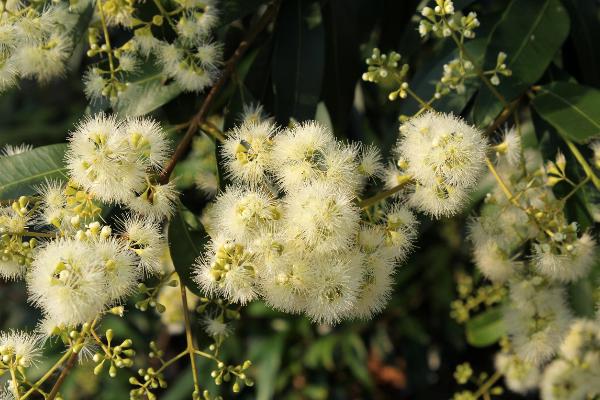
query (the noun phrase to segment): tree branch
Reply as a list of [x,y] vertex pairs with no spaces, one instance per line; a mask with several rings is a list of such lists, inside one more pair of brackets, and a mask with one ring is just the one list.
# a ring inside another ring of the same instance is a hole
[[58,393],[62,384],[75,364],[78,358],[78,353],[73,351],[72,352],[66,363],[64,368],[55,383],[52,389],[47,398],[49,400],[54,400]]
[[160,182],[164,184],[168,182],[169,178],[177,163],[181,159],[188,149],[194,135],[207,116],[211,106],[215,100],[217,95],[223,88],[233,73],[236,66],[260,32],[264,30],[277,14],[280,2],[276,0],[269,5],[267,9],[256,24],[252,28],[244,40],[240,43],[232,56],[226,61],[225,66],[220,77],[207,95],[199,110],[192,118],[184,136],[178,145],[172,157],[161,174],[160,178]]

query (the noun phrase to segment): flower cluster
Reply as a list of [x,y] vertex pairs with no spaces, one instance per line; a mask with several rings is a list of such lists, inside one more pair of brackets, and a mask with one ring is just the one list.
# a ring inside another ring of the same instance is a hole
[[598,321],[584,320],[576,320],[571,326],[560,348],[560,357],[548,365],[545,370],[541,382],[541,392],[543,400],[557,400],[581,398],[593,398],[600,395],[600,327]]
[[468,197],[469,190],[473,189],[484,167],[484,161],[486,156],[487,144],[480,131],[455,116],[428,111],[405,122],[400,128],[401,136],[394,151],[395,163],[388,168],[387,177],[387,184],[390,189],[406,181],[406,177],[410,177],[412,183],[408,201],[410,205],[432,217],[450,216],[456,214],[463,206]]
[[[176,85],[185,91],[198,92],[211,85],[216,77],[221,58],[221,47],[211,41],[210,31],[219,23],[213,0],[194,1],[178,0],[173,2],[155,1],[150,10],[142,9],[144,3],[129,1],[98,0],[96,10],[98,17],[90,26],[88,32],[89,51],[87,56],[100,58],[98,63],[90,68],[85,77],[86,93],[92,101],[108,97],[114,104],[118,99],[120,94],[127,91],[131,81],[135,81],[142,69],[148,69],[148,64],[155,63],[161,74],[154,73],[153,79],[173,79]],[[129,40],[117,47],[111,40],[108,28],[134,31]]]
[[[577,186],[567,177],[566,159],[560,152],[555,160],[542,164],[540,152],[523,150],[519,137],[513,128],[504,132],[503,140],[492,148],[496,153],[498,173],[505,178],[504,188],[500,185],[487,195],[479,215],[470,222],[470,237],[474,245],[473,258],[480,272],[496,285],[502,285],[509,290],[504,313],[504,322],[508,335],[501,352],[496,356],[496,368],[504,376],[507,387],[515,392],[524,393],[540,387],[542,396],[545,400],[592,397],[598,394],[598,388],[593,383],[597,378],[590,375],[594,367],[583,358],[594,359],[594,338],[599,328],[593,322],[575,320],[567,300],[566,285],[587,276],[595,260],[595,241],[589,232],[582,232],[576,224],[568,222],[564,209],[564,200],[555,196],[553,189],[558,184]],[[508,197],[508,184],[512,190]]]
[[30,78],[45,83],[64,74],[66,69],[66,64],[72,52],[74,45],[74,32],[77,24],[89,2],[83,1],[73,4],[63,1],[57,1],[50,4],[43,2],[17,2],[4,2],[2,6],[2,14],[0,18],[0,92],[17,84],[18,78]]
[[358,317],[366,318],[383,308],[390,293],[394,264],[405,257],[415,235],[416,219],[410,211],[398,203],[382,209],[369,218],[361,213],[358,203],[368,179],[379,174],[382,168],[380,157],[374,148],[341,143],[323,126],[315,122],[307,122],[280,131],[268,118],[248,118],[230,133],[222,147],[228,175],[232,182],[211,206],[205,219],[211,238],[205,255],[198,260],[196,280],[206,294],[221,296],[232,302],[243,304],[260,296],[274,308],[291,313],[305,313],[315,322],[336,323],[345,318]]
[[[0,275],[6,279],[26,278],[30,301],[42,309],[44,316],[40,329],[48,334],[89,322],[119,303],[136,291],[138,281],[144,276],[161,272],[163,252],[166,244],[158,221],[170,214],[175,194],[170,187],[155,183],[155,176],[168,154],[168,147],[164,134],[157,123],[148,119],[131,119],[123,122],[102,114],[84,120],[72,135],[66,158],[71,178],[68,182],[49,181],[39,187],[35,196],[23,196],[0,210],[0,244],[2,252],[0,263]],[[121,218],[115,234],[112,226],[101,223],[103,207],[101,201],[126,203],[134,213]],[[33,230],[40,227],[43,232]]]

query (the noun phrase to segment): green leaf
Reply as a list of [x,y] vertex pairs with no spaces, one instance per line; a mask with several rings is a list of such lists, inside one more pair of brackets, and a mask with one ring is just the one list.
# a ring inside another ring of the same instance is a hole
[[340,337],[332,334],[321,337],[315,341],[308,349],[304,356],[304,360],[306,365],[312,368],[319,368],[321,366],[330,371],[334,369],[336,365],[334,361],[334,351],[340,340]]
[[578,143],[585,143],[592,139],[600,136],[600,115],[598,111],[600,107],[600,91],[586,86],[567,82],[554,82],[542,87],[532,102],[533,107],[542,118],[556,129],[561,135]]
[[[492,32],[486,54],[484,70],[494,69],[498,52],[505,52],[507,56],[506,65],[512,72],[512,77],[501,77],[501,83],[496,89],[509,101],[521,95],[528,86],[538,81],[550,64],[568,35],[570,22],[567,12],[558,0],[512,0]],[[481,126],[488,126],[502,110],[502,104],[487,87],[483,85],[473,107],[473,118],[475,123]]]
[[140,83],[132,83],[128,86],[127,90],[120,94],[114,109],[118,114],[125,116],[141,116],[149,113],[164,105],[182,93],[182,89],[174,83],[166,85],[161,82],[159,76],[154,77],[156,78]]
[[314,118],[315,113],[320,94],[325,62],[325,32],[318,3],[299,0],[290,0],[282,3],[276,29],[272,68],[272,74],[274,97],[274,108],[276,117],[279,123],[286,125],[292,117],[300,121]]
[[182,93],[183,91],[176,83],[165,84],[165,77],[160,68],[152,60],[148,60],[144,66],[144,69],[133,77],[125,91],[120,94],[114,107],[114,111],[123,116],[141,116],[149,113],[164,105]]
[[476,347],[483,347],[491,345],[497,342],[506,332],[503,317],[503,311],[501,307],[494,307],[470,319],[466,324],[466,337],[469,344]]
[[0,199],[4,200],[16,198],[22,195],[29,195],[35,193],[34,186],[42,183],[48,179],[67,180],[66,169],[64,162],[64,156],[67,146],[66,144],[55,144],[36,148],[30,151],[12,156],[0,157]]
[[169,223],[168,230],[168,238],[171,257],[176,271],[180,278],[182,283],[191,291],[199,296],[203,296],[199,289],[198,285],[194,281],[192,275],[193,266],[196,259],[202,252],[208,237],[202,226],[194,215],[178,201],[177,209],[175,214]]
[[253,371],[255,371],[256,379],[256,400],[269,400],[273,398],[275,390],[275,382],[280,371],[281,363],[284,352],[285,335],[281,333],[265,338],[261,338],[258,342],[252,343],[250,347],[251,351],[249,357],[254,363]]
[[355,378],[359,380],[364,387],[370,388],[373,384],[367,367],[368,359],[368,353],[363,342],[358,334],[352,333],[345,336],[342,342],[342,354],[346,363],[350,369]]
[[568,35],[570,22],[567,12],[559,0],[537,0],[533,1],[513,0],[508,7],[492,34],[486,55],[486,68],[493,68],[496,63],[497,54],[502,51],[507,54],[507,67],[513,71],[512,77],[523,83],[535,83],[542,75]]

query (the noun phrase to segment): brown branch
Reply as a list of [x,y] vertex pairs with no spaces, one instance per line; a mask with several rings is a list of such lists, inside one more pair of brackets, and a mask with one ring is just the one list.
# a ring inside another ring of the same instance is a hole
[[201,124],[206,118],[210,108],[215,100],[217,95],[223,88],[233,73],[236,66],[260,32],[264,30],[277,14],[280,2],[278,0],[272,2],[256,24],[252,28],[244,40],[239,45],[231,57],[226,61],[221,76],[209,92],[197,113],[192,118],[184,136],[178,145],[172,157],[161,174],[160,179],[161,183],[167,183],[171,174],[177,163],[183,156],[189,148],[193,137]]
[[490,126],[485,130],[484,135],[487,137],[493,134],[515,111],[518,106],[520,102],[521,98],[519,97],[506,106],[503,110]]
[[49,394],[47,398],[49,400],[54,400],[57,395],[62,384],[68,375],[70,371],[74,366],[78,358],[78,353],[73,351],[66,363],[64,368],[56,381]]

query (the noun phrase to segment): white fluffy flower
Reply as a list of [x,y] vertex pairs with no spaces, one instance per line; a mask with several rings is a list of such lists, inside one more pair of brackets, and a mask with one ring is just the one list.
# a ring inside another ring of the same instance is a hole
[[348,315],[353,309],[359,293],[362,274],[362,258],[360,254],[339,254],[332,257],[321,256],[312,266],[308,278],[308,292],[305,312],[313,321],[318,323],[335,324]]
[[12,59],[0,59],[0,93],[7,89],[13,86],[17,83],[18,72],[16,68]]
[[501,352],[496,355],[495,360],[495,364],[496,370],[504,376],[506,386],[512,391],[521,394],[525,394],[536,389],[541,377],[539,368],[532,364],[523,360],[517,354],[509,354]]
[[67,164],[72,179],[99,198],[106,201],[122,201],[129,198],[133,190],[140,190],[144,183],[145,175],[144,167],[136,162],[135,156],[124,142],[120,124],[115,117],[110,117],[103,114],[98,114],[82,121],[71,135],[69,139],[70,143],[66,156]]
[[557,351],[559,346],[563,339],[571,319],[571,314],[565,303],[565,293],[561,288],[553,287],[545,287],[542,279],[537,277],[531,279],[512,283],[510,287],[510,295],[511,303],[505,314],[505,320],[515,351],[522,359],[535,365],[539,365],[551,358]]
[[83,78],[84,86],[84,91],[87,98],[93,102],[98,101],[104,97],[103,92],[105,88],[106,83],[103,76],[98,68],[89,68],[85,73]]
[[474,262],[484,276],[494,282],[503,283],[517,273],[522,265],[523,264],[510,258],[498,245],[493,239],[491,239],[475,245],[473,252]]
[[384,219],[385,235],[385,240],[383,244],[383,249],[388,254],[392,256],[396,261],[403,261],[413,246],[413,242],[416,236],[416,231],[418,223],[413,213],[407,208],[399,203],[395,203],[386,210]]
[[32,264],[32,268],[27,280],[31,301],[38,306],[43,309],[48,318],[58,325],[63,324],[68,326],[75,325],[90,321],[102,312],[107,302],[110,298],[107,278],[102,260],[94,258],[93,252],[87,244],[79,241],[68,239],[61,239],[49,243],[40,250]]
[[358,290],[357,299],[351,313],[353,316],[364,319],[369,319],[375,314],[380,312],[386,305],[391,295],[392,290],[394,267],[395,259],[384,251],[380,250],[369,254],[364,254],[364,260],[362,264],[362,276]]
[[34,333],[16,330],[11,330],[7,332],[0,332],[0,359],[3,363],[13,367],[20,367],[27,368],[34,364],[41,353],[41,343],[40,336]]
[[44,184],[36,188],[41,200],[40,208],[37,214],[37,224],[53,226],[56,228],[63,228],[66,223],[69,222],[70,217],[74,215],[66,208],[67,202],[64,190],[65,189],[62,183],[58,181],[46,181]]
[[246,304],[257,297],[256,272],[255,256],[242,244],[219,236],[209,244],[207,253],[197,260],[195,271],[196,281],[207,295],[219,294],[234,303]]
[[110,237],[96,241],[90,243],[92,252],[89,257],[92,257],[103,265],[105,271],[108,284],[108,292],[110,301],[117,302],[125,298],[135,292],[135,286],[140,276],[140,270],[136,267],[138,266],[135,253],[128,249],[123,241],[114,237]]
[[562,356],[566,359],[576,364],[585,366],[593,369],[600,368],[600,324],[596,321],[580,319],[573,322],[560,348]]
[[270,195],[260,190],[245,190],[240,187],[233,186],[227,188],[217,199],[214,206],[214,212],[219,228],[225,236],[232,237],[242,241],[250,239],[260,230],[270,225],[280,218],[281,212],[278,205]]
[[[585,400],[589,398],[588,395],[593,393],[590,389],[598,384],[590,380],[586,374],[582,374],[580,370],[576,368],[571,364],[563,360],[555,360],[545,368],[540,387],[541,397],[542,400]],[[597,394],[597,387],[595,391]]]
[[324,173],[324,155],[335,143],[335,139],[330,131],[316,122],[307,122],[285,131],[277,135],[274,142],[273,159],[277,161],[272,167],[274,172],[283,188],[287,191],[291,191],[305,183]]
[[129,216],[120,222],[120,230],[124,239],[127,243],[130,250],[138,256],[140,264],[146,274],[150,275],[157,274],[162,271],[162,258],[166,243],[159,224],[155,220],[146,218],[139,216]]
[[347,246],[358,228],[359,218],[359,211],[353,202],[353,198],[330,184],[320,182],[316,182],[289,193],[285,200],[286,205],[284,210],[285,218],[285,228],[290,238],[301,238],[308,246],[322,251],[341,250]]
[[0,258],[0,278],[7,280],[15,280],[23,277],[26,271],[26,267],[24,263],[21,263],[13,257],[9,255],[2,255]]
[[499,144],[493,147],[497,154],[499,156],[507,162],[509,166],[517,166],[521,161],[522,151],[521,138],[514,126],[503,132],[503,141]]
[[150,118],[130,118],[123,123],[122,129],[130,148],[139,158],[144,163],[146,163],[155,168],[160,169],[167,160],[169,152],[169,147],[164,130],[156,121]]
[[270,167],[273,160],[272,151],[273,143],[273,139],[276,133],[276,127],[269,121],[252,121],[243,124],[235,128],[229,135],[222,145],[222,151],[225,159],[225,163],[229,176],[238,181],[246,183],[252,186],[257,186],[267,179],[267,171]]
[[25,231],[27,227],[28,223],[27,217],[16,212],[13,208],[9,207],[0,208],[0,234],[19,234]]
[[144,216],[158,220],[170,217],[174,211],[175,203],[179,195],[172,180],[165,184],[148,184],[145,188],[125,202],[128,208]]
[[375,145],[371,145],[361,147],[358,168],[359,173],[360,173],[366,177],[376,177],[380,176],[384,169],[381,154],[379,150]]
[[72,49],[72,41],[67,35],[53,34],[45,43],[41,44],[36,43],[34,44],[21,46],[17,49],[13,57],[16,68],[23,77],[35,78],[42,82],[47,82],[56,77],[63,75],[66,69],[66,62]]
[[[586,275],[595,261],[595,242],[589,233],[584,233],[580,238],[576,239],[573,243],[560,246],[560,250],[549,244],[535,244],[533,247],[534,258],[536,267],[540,273],[550,278],[563,282],[572,282]],[[563,253],[556,253],[559,251]]]
[[405,159],[408,163],[408,173],[414,177],[420,183],[427,186],[437,186],[441,180],[444,184],[466,188],[472,187],[476,182],[484,167],[485,154],[487,145],[480,131],[453,115],[433,112],[427,112],[409,120],[400,128],[402,135],[396,150],[397,155]]
[[293,249],[273,259],[268,264],[265,273],[260,277],[261,289],[267,303],[275,309],[290,313],[301,313],[305,308],[311,280],[311,271],[316,262],[315,258],[294,249]]
[[409,200],[409,204],[413,207],[423,212],[427,215],[434,218],[450,217],[458,213],[467,201],[468,196],[464,189],[454,186],[442,183],[431,186],[416,184],[414,190]]
[[216,317],[206,315],[201,321],[204,331],[210,336],[214,338],[224,338],[230,335],[231,331],[231,327],[225,322],[224,322],[222,317]]
[[166,75],[172,77],[181,88],[187,91],[199,92],[212,84],[216,77],[216,70],[213,68],[206,68],[198,58],[197,54],[191,54],[189,50],[172,44],[164,44],[159,48],[158,55],[158,59]]

